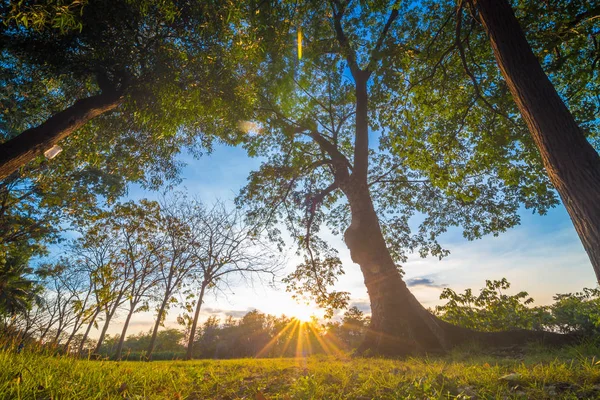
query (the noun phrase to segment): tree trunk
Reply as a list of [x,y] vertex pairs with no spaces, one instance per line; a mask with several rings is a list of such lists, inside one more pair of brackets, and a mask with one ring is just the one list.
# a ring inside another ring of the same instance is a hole
[[121,304],[121,299],[123,295],[122,291],[117,298],[111,310],[107,314],[106,312],[106,317],[104,325],[96,346],[94,353],[98,354],[102,344],[108,328],[111,320],[120,304]]
[[38,126],[27,130],[0,145],[0,180],[4,179],[11,174],[57,144],[61,140],[94,118],[119,106],[123,100],[122,93],[113,91],[100,94],[76,101],[72,106],[54,115]]
[[[70,344],[72,341],[77,332],[81,327],[83,323],[81,320],[81,316],[78,316],[75,321],[72,331],[64,345],[65,350],[68,354]],[[81,321],[81,325],[80,322],[80,320]]]
[[197,324],[201,307],[206,286],[207,286],[207,282],[203,281],[200,292],[198,302],[197,304],[193,321],[190,331],[190,336],[188,340],[188,343],[186,355],[186,360],[190,360],[192,357],[193,348],[195,333],[197,328]]
[[124,324],[119,342],[115,353],[115,357],[116,361],[121,359],[123,345],[125,340],[125,337],[130,321],[135,309],[135,305],[132,305],[129,311]]
[[79,346],[77,354],[81,354],[83,350],[83,346],[84,346],[90,331],[97,317],[100,312],[100,308],[98,306],[95,311],[82,338],[81,342]]
[[63,328],[60,323],[58,329],[57,327],[57,332],[54,339],[53,344],[57,347],[58,347],[60,338],[60,334],[61,335],[63,331]]
[[49,323],[46,326],[44,330],[39,339],[40,342],[43,342],[50,329],[54,324],[57,321],[55,321],[51,319]]
[[151,339],[147,351],[146,358],[149,362],[152,358],[152,354],[154,350],[156,340],[162,317],[165,311],[168,300],[171,294],[167,293],[163,299],[157,317],[153,330]]
[[595,271],[597,279],[600,280],[600,157],[588,141],[544,72],[538,60],[533,53],[507,0],[474,0],[481,19],[490,39],[497,62],[518,107],[540,152],[544,166],[552,183],[557,190],[570,216]]
[[578,337],[539,331],[478,332],[452,325],[436,317],[423,307],[408,289],[391,257],[385,242],[366,182],[350,177],[340,183],[340,187],[347,197],[351,208],[351,223],[344,235],[344,240],[350,251],[352,260],[359,265],[363,274],[371,303],[371,323],[364,340],[358,350],[359,354],[370,355],[402,356],[427,352],[442,352],[454,346],[474,340],[488,346],[507,346],[520,345],[533,340],[542,341],[548,344],[562,344],[574,342]]
[[448,339],[440,321],[421,306],[414,296],[410,293],[388,251],[366,183],[352,177],[340,185],[350,204],[352,217],[351,224],[345,233],[344,238],[354,262],[360,265],[371,302],[371,324],[364,341],[358,351],[363,353],[382,354],[390,356],[413,354],[426,350],[433,351],[443,351],[449,347]]

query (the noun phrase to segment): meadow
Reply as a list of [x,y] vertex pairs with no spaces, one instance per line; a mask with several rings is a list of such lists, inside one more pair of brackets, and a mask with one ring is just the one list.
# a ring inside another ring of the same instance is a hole
[[184,399],[189,400],[212,399],[503,399],[587,399],[600,397],[600,346],[587,343],[556,349],[533,345],[521,350],[512,348],[489,351],[475,347],[459,349],[444,355],[411,357],[399,360],[378,358],[315,356],[304,358],[248,359],[140,362],[132,361],[85,360],[35,353],[18,353],[5,351],[0,353],[0,397],[4,399]]

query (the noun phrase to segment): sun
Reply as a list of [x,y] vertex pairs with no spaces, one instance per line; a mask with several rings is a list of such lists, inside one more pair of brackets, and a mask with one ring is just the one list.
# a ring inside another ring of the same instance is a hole
[[318,317],[317,309],[306,304],[302,303],[297,303],[294,301],[282,307],[281,313],[286,315],[286,316],[294,318],[299,321],[305,323],[311,322],[313,317]]
[[288,311],[287,315],[296,319],[303,323],[311,322],[313,316],[315,316],[315,310],[308,306],[309,305],[298,304],[297,307],[294,307]]

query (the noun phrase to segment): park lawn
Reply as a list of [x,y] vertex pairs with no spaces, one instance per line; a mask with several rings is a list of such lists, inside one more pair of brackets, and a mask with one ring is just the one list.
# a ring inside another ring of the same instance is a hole
[[408,358],[404,360],[316,356],[305,358],[213,360],[137,362],[94,361],[27,353],[0,352],[0,399],[259,399],[415,399],[520,398],[525,399],[586,398],[600,398],[600,347],[588,344],[559,349],[549,349],[538,346],[529,346],[525,351],[510,350],[487,352],[475,348],[456,350],[444,356],[429,356]]

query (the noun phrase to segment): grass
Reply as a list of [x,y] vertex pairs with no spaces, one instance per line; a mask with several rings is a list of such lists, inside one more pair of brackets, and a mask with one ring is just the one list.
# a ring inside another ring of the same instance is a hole
[[95,361],[28,353],[0,352],[0,399],[185,399],[189,400],[212,399],[462,399],[474,398],[495,399],[557,399],[600,398],[600,348],[590,343],[561,349],[549,349],[538,346],[531,346],[520,352],[485,352],[476,348],[457,350],[444,356],[416,357],[403,360],[327,357],[316,356],[297,359],[254,359],[138,362]]

